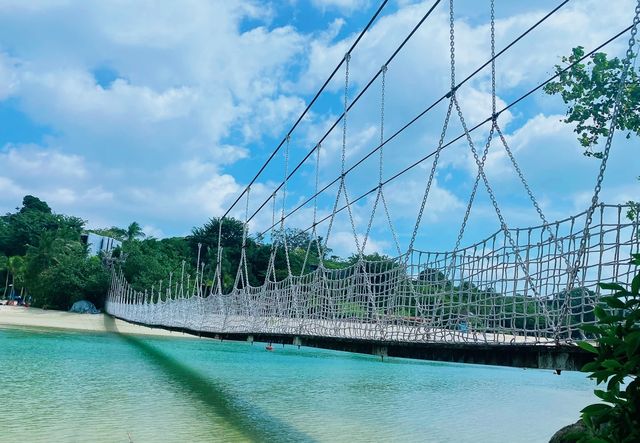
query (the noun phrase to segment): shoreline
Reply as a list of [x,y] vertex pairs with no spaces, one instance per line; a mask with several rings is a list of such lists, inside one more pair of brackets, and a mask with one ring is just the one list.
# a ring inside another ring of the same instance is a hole
[[134,335],[187,338],[194,338],[189,334],[157,328],[153,328],[126,322],[126,321],[114,318],[103,313],[97,314],[81,314],[64,311],[50,310],[29,307],[0,305],[0,328],[32,328],[105,333],[109,332]]

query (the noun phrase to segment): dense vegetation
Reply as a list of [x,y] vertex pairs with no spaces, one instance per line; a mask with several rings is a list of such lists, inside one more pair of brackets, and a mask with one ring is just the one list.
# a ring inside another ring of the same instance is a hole
[[13,288],[17,294],[30,299],[35,306],[63,309],[68,309],[70,304],[79,299],[87,299],[101,306],[109,281],[109,275],[98,257],[89,257],[86,246],[81,243],[80,235],[85,224],[80,218],[53,213],[48,204],[32,196],[25,196],[21,208],[16,208],[16,213],[10,213],[0,217],[0,276],[4,277],[0,292],[4,297],[8,296]]
[[[605,403],[592,404],[583,409],[580,423],[561,430],[552,440],[566,442],[640,442],[640,351],[640,273],[637,273],[629,288],[617,283],[600,284],[601,289],[615,290],[613,295],[601,299],[602,304],[594,309],[597,324],[583,326],[584,334],[596,340],[596,346],[583,341],[580,346],[596,355],[595,359],[582,368],[597,384],[606,383],[605,389],[596,389],[594,394]],[[573,125],[586,156],[602,159],[605,153],[598,147],[600,139],[609,137],[615,102],[619,100],[619,113],[612,127],[626,132],[626,138],[640,135],[640,76],[633,63],[626,63],[617,58],[610,58],[604,53],[595,53],[584,62],[574,64],[585,55],[584,47],[575,47],[570,55],[562,58],[563,63],[569,64],[568,69],[559,65],[555,67],[559,80],[549,83],[544,89],[549,94],[559,94],[567,106],[565,122]],[[636,222],[640,209],[640,202],[629,201],[630,208],[626,216]],[[633,255],[633,264],[640,265],[640,254]],[[626,81],[621,85],[621,78],[626,68]]]
[[[543,89],[547,94],[560,96],[567,107],[565,122],[573,126],[579,142],[584,148],[584,156],[602,159],[604,153],[600,148],[600,142],[609,136],[615,101],[619,97],[619,111],[614,125],[615,129],[625,131],[627,139],[640,135],[640,70],[635,70],[635,64],[627,65],[617,57],[609,58],[606,53],[596,52],[582,62],[576,63],[585,56],[584,46],[574,47],[570,56],[562,56],[562,62],[568,66],[556,65],[555,72],[558,76],[557,80],[547,84]],[[640,211],[640,202],[628,201],[629,209],[626,217],[635,222]],[[621,75],[627,69],[625,83],[620,89]]]
[[[0,218],[0,277],[4,283],[0,291],[6,297],[12,288],[35,306],[66,310],[77,300],[86,299],[101,307],[108,289],[110,275],[105,265],[106,257],[90,256],[86,245],[80,242],[85,223],[78,218],[53,213],[46,203],[33,196],[25,196],[22,208]],[[406,299],[400,299],[392,292],[391,281],[398,262],[381,254],[366,255],[365,267],[371,287],[378,295],[369,307],[346,300],[338,303],[338,315],[363,318],[375,315],[388,315],[407,318],[434,315],[449,322],[451,328],[459,327],[462,321],[470,327],[487,330],[509,328],[533,330],[547,327],[547,320],[541,313],[540,301],[524,295],[503,295],[490,287],[480,288],[469,282],[451,282],[440,270],[426,269],[413,281],[403,280],[413,288],[405,288]],[[213,219],[200,227],[195,227],[189,236],[160,239],[146,238],[138,223],[132,223],[126,228],[111,227],[91,232],[121,240],[123,247],[115,249],[110,261],[121,267],[125,276],[135,289],[143,291],[164,281],[165,288],[172,273],[174,283],[181,274],[194,276],[199,258],[202,272],[202,283],[210,288],[214,282],[218,248],[219,219]],[[327,278],[343,278],[354,273],[357,256],[342,259],[323,249],[321,237],[314,239],[307,233],[292,228],[273,234],[279,240],[274,262],[275,279],[279,281],[288,276],[287,261],[282,244],[286,238],[289,252],[289,264],[293,275],[299,275],[317,268],[321,261],[319,251],[325,268],[335,270]],[[233,289],[243,244],[243,223],[234,219],[225,219],[222,224],[221,241],[222,250],[221,263],[223,292],[229,292]],[[249,285],[258,286],[265,282],[273,245],[247,235],[245,247]],[[577,288],[570,293],[572,318],[566,319],[572,324],[593,319],[593,313],[582,308],[583,289]],[[566,294],[560,293],[544,302],[548,312],[558,312]],[[324,311],[320,295],[317,304],[318,313]],[[589,298],[594,294],[586,290],[584,295]]]
[[[596,347],[586,342],[581,342],[580,346],[596,355],[594,361],[586,364],[582,370],[599,384],[606,383],[604,390],[595,390],[595,395],[606,403],[591,404],[582,410],[582,419],[587,428],[579,441],[626,442],[636,442],[640,440],[640,363],[640,273],[637,273],[630,286],[624,286],[616,283],[600,284],[602,289],[615,291],[612,295],[602,298],[602,306],[598,306],[595,311],[598,321],[596,325],[586,325],[582,328],[596,337]],[[636,266],[640,265],[640,254],[635,254],[632,261]]]
[[[33,306],[67,310],[76,300],[86,299],[101,307],[108,288],[110,275],[104,264],[104,257],[90,256],[87,246],[81,240],[81,234],[86,230],[84,221],[76,217],[54,213],[47,203],[33,196],[24,196],[22,207],[13,212],[0,217],[0,296],[6,298],[12,291],[30,301]],[[146,238],[139,224],[135,221],[126,228],[112,227],[90,231],[122,241],[122,246],[112,254],[135,289],[144,290],[173,274],[181,272],[184,263],[185,273],[194,276],[200,248],[200,261],[204,266],[205,283],[212,284],[217,260],[218,219],[213,219],[203,226],[194,228],[190,236],[161,239]],[[286,237],[289,248],[289,262],[293,275],[308,271],[318,266],[321,238],[312,240],[309,234],[295,229],[275,234],[281,241]],[[231,291],[242,249],[243,223],[234,219],[225,219],[222,226],[222,249],[221,265],[224,291]],[[245,248],[249,273],[249,284],[258,285],[265,281],[272,246],[248,235]],[[284,250],[281,245],[277,251],[274,265],[276,279],[281,280],[288,274]],[[326,267],[331,268],[342,268],[353,262],[325,255]],[[311,246],[305,265],[305,258],[310,241]]]

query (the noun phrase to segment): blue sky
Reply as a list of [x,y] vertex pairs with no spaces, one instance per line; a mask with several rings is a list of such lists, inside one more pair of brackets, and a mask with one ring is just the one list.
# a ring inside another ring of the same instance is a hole
[[[56,211],[78,215],[94,228],[140,221],[147,233],[159,237],[185,234],[208,219],[223,213],[276,145],[339,60],[380,3],[366,0],[212,1],[85,2],[69,0],[0,0],[0,213],[13,210],[27,192],[45,199]],[[571,127],[560,122],[565,107],[558,98],[538,93],[501,116],[501,126],[549,220],[562,218],[586,209],[598,167],[597,161],[583,157]],[[555,64],[577,44],[591,49],[630,24],[633,1],[572,1],[497,61],[498,103],[507,103],[549,76]],[[442,2],[389,67],[386,91],[385,134],[391,134],[446,91],[448,84],[448,2]],[[468,146],[460,142],[443,152],[416,245],[427,250],[448,249],[453,245],[476,171]],[[392,0],[354,52],[351,64],[349,97],[355,96],[434,2]],[[457,0],[456,5],[457,79],[461,79],[489,58],[489,1]],[[386,178],[435,148],[443,124],[445,102],[385,147],[383,173]],[[528,226],[539,222],[499,144],[492,145],[486,169],[509,226]],[[408,243],[431,164],[427,162],[384,188],[402,248]],[[344,78],[342,70],[292,137],[290,162],[296,165],[342,111]],[[637,138],[617,137],[602,195],[604,202],[617,203],[639,198]],[[348,117],[346,167],[377,145],[380,128],[380,84],[377,80]],[[499,50],[556,5],[559,1],[518,2],[496,0],[496,41]],[[489,70],[485,70],[458,92],[466,121],[472,126],[490,115]],[[485,191],[481,188],[465,238],[466,244],[494,232],[499,227]],[[340,173],[341,125],[322,146],[320,183],[327,183]],[[258,207],[282,178],[284,158],[279,154],[251,190],[250,208]],[[289,210],[312,194],[315,180],[314,161],[309,161],[289,185],[286,206]],[[347,177],[347,190],[352,198],[377,185],[378,161],[375,156]],[[337,216],[329,245],[340,255],[355,250],[347,213]],[[393,254],[394,247],[384,216],[375,217],[368,249]],[[366,230],[375,194],[354,206],[354,221],[360,238]],[[308,228],[313,218],[310,205],[291,217],[289,226]],[[270,225],[272,213],[270,204],[251,222],[254,233]],[[336,186],[318,200],[319,213],[326,215],[334,203]],[[606,47],[605,52],[621,56],[626,44],[626,36]],[[446,141],[460,133],[460,123],[453,118]],[[476,131],[474,138],[480,151],[487,131]],[[244,202],[231,213],[242,218]]]

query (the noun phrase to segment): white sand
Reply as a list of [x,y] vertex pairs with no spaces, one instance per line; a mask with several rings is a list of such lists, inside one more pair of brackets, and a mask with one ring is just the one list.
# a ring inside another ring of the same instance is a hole
[[183,337],[194,337],[180,332],[173,332],[162,329],[153,328],[137,325],[113,318],[104,314],[80,314],[60,311],[0,305],[0,327],[20,327],[45,328],[69,330],[99,332],[116,332],[126,334]]

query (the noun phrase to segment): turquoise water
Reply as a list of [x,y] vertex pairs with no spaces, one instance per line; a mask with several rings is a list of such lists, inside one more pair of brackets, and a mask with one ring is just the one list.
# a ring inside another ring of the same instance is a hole
[[127,337],[113,334],[95,334],[13,329],[0,329],[0,442],[170,442],[253,441],[323,441],[330,442],[387,441],[459,442],[546,442],[556,429],[578,419],[578,411],[592,400],[592,384],[580,373],[565,372],[558,377],[547,371],[389,359],[323,350],[276,346],[274,352],[265,352],[264,345],[196,339]]

